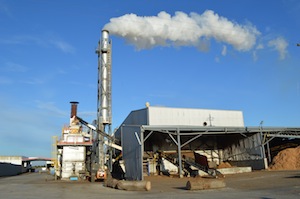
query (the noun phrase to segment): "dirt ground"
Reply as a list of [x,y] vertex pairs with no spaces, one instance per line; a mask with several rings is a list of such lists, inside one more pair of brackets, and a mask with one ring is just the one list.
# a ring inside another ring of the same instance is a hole
[[[274,189],[288,187],[292,187],[296,185],[298,189],[299,196],[300,198],[300,170],[296,171],[254,171],[249,173],[245,173],[226,175],[224,179],[227,189],[248,190],[255,190]],[[184,190],[188,180],[192,180],[195,178],[184,178],[161,176],[148,176],[144,179],[151,181],[152,185],[152,190],[159,190],[163,192],[167,191],[171,191],[175,189],[180,189]]]
[[53,177],[47,174],[41,174],[37,173],[25,174],[17,176],[0,178],[0,198],[15,199],[23,198],[24,199],[51,199],[49,198],[65,199],[72,198],[72,199],[115,198],[121,199],[128,198],[205,198],[257,198],[261,199],[282,198],[300,198],[300,170],[292,171],[257,171],[248,173],[229,175],[225,176],[224,180],[226,184],[226,188],[195,191],[190,191],[185,189],[186,183],[191,178],[184,178],[161,176],[148,176],[144,179],[151,182],[152,188],[150,191],[125,191],[104,187],[102,182],[93,183],[85,182],[55,181]]

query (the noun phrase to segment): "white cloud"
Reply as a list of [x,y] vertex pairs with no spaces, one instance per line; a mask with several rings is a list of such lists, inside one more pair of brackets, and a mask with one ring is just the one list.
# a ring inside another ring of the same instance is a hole
[[279,59],[281,60],[285,59],[288,53],[287,49],[288,43],[283,37],[279,37],[275,39],[268,42],[268,46],[272,47],[273,48],[278,51],[279,55]]

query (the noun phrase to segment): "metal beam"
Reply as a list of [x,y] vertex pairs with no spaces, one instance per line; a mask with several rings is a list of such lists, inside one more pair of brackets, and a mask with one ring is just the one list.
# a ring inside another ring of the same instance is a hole
[[265,127],[261,130],[260,127],[216,127],[188,126],[184,126],[178,125],[180,126],[162,125],[153,125],[147,126],[149,125],[144,125],[141,127],[145,130],[171,134],[176,135],[177,128],[181,131],[181,135],[184,136],[199,135],[197,134],[209,135],[232,134],[240,134],[245,137],[249,134],[261,133],[270,135],[272,134],[276,134],[280,133],[283,135],[277,137],[296,138],[300,138],[300,128],[296,128],[276,127]]
[[114,140],[113,137],[112,137],[108,134],[96,129],[96,127],[90,124],[81,118],[77,116],[76,117],[82,124],[86,126],[90,129],[97,132],[98,134],[103,136],[112,141]]
[[[152,131],[144,138],[144,142],[152,135],[154,131]],[[144,132],[144,131],[143,130],[143,132]]]
[[178,147],[178,141],[176,141],[174,137],[170,134],[168,134],[169,136]]
[[202,136],[204,134],[198,134],[198,135],[192,138],[180,146],[183,147],[196,139]]
[[273,134],[275,135],[269,134],[271,135],[267,135],[267,137],[272,137],[287,138],[295,138],[300,139],[300,135],[291,135],[277,134]]

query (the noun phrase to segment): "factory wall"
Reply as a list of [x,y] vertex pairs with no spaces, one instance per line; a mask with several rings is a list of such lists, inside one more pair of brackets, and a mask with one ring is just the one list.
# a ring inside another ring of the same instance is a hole
[[9,163],[17,165],[22,165],[22,161],[23,157],[21,156],[0,156],[0,162],[5,163]]
[[131,125],[173,125],[175,126],[180,125],[203,126],[205,122],[207,126],[221,126],[240,127],[244,127],[244,120],[242,111],[232,110],[224,110],[202,109],[180,108],[163,107],[159,107],[151,106],[146,108],[138,110],[132,111],[127,117],[122,124]]
[[[172,125],[176,126],[181,125],[200,126],[204,126],[204,122],[208,126],[220,126],[225,127],[229,126],[234,127],[244,127],[244,120],[242,111],[230,110],[222,110],[202,109],[180,108],[160,107],[150,106],[143,109],[132,111],[127,117],[121,125]],[[116,139],[121,140],[121,128],[118,128],[115,134]]]
[[[123,126],[138,125],[148,125],[148,119],[147,114],[148,116],[148,112],[147,108],[143,109],[137,110],[131,112],[124,121],[120,127],[119,127],[115,133],[115,137],[117,141],[117,144],[120,144],[121,138],[121,129]],[[124,128],[123,132],[125,130]]]
[[[120,129],[122,129],[122,147],[123,145],[122,155],[125,165],[126,170],[125,174],[125,178],[128,180],[142,180],[143,178],[142,168],[143,156],[142,158],[143,150],[143,145],[141,142],[142,138],[141,137],[140,127],[134,126],[124,126]],[[123,132],[127,132],[124,135]]]
[[30,166],[29,162],[24,162],[22,159],[24,158],[21,156],[0,156],[0,176],[10,176],[17,175],[22,173],[27,172],[30,167]]
[[243,115],[242,111],[224,110],[197,109],[181,108],[157,107],[148,107],[149,125],[185,125],[198,126],[202,126],[206,123],[207,126],[219,126],[244,127],[244,122]]
[[62,165],[62,171],[61,178],[64,179],[68,179],[72,176],[80,176],[79,171],[84,171],[85,169],[85,160],[86,148],[83,146],[64,146],[63,149],[62,156],[63,160]]
[[232,160],[230,161],[250,160],[254,160],[262,158],[261,139],[260,135],[261,134],[257,133],[256,134],[243,138],[244,139],[233,140],[231,145],[230,145],[223,150],[223,158],[225,161]]
[[148,122],[148,109],[146,108],[144,109],[136,110],[131,112],[124,121],[123,123],[127,125],[146,125],[150,124]]
[[223,156],[222,157],[223,161],[228,161],[231,165],[240,167],[245,166],[251,166],[252,169],[257,170],[266,169],[268,166],[263,156],[263,152],[261,144],[261,139],[262,139],[259,133],[256,133],[251,136],[241,139],[237,140],[234,142],[229,146],[222,151]]
[[0,177],[7,176],[12,176],[17,175],[22,173],[22,166],[20,165],[16,165],[9,163],[2,163],[1,161],[0,166]]

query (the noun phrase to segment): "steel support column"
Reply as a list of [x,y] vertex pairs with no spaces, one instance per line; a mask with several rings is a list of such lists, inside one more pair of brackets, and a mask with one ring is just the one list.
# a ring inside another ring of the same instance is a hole
[[141,127],[140,129],[140,133],[141,131],[140,136],[141,146],[140,150],[141,154],[141,163],[140,161],[141,166],[142,170],[141,168],[141,172],[142,180],[141,178],[142,182],[144,180],[143,169],[143,160],[144,156],[143,158],[144,154],[144,143],[146,139],[145,139],[144,135],[144,131]]
[[270,149],[269,142],[266,143],[267,145],[268,159],[268,163],[271,163],[272,161]]
[[180,131],[181,130],[177,129],[177,139],[178,153],[178,157],[179,173],[179,177],[181,178],[183,177],[182,172],[182,165],[181,150],[181,144],[180,135]]

